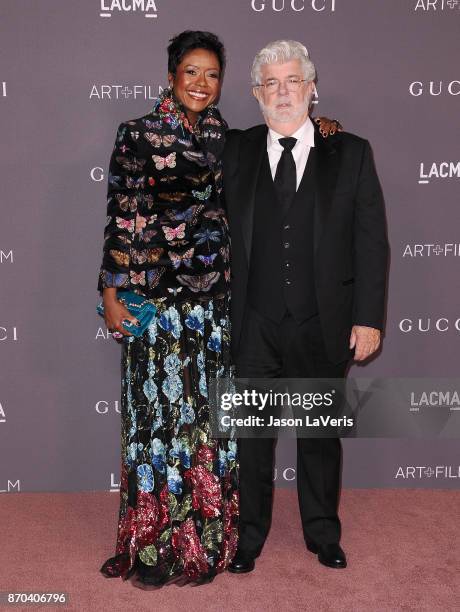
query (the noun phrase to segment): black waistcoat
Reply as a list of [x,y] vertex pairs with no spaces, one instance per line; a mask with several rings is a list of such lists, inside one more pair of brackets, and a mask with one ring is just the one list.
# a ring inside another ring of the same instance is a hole
[[316,152],[313,146],[310,151],[304,174],[291,206],[283,219],[281,208],[277,198],[269,165],[268,154],[264,154],[257,184],[254,213],[253,235],[248,284],[248,302],[259,313],[276,322],[280,322],[287,311],[300,323],[318,312],[314,281],[314,257],[313,242],[315,174]]

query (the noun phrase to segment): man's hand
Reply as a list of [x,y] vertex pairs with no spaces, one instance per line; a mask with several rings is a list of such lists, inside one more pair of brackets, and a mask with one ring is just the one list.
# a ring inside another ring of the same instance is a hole
[[354,325],[352,328],[350,338],[350,349],[355,348],[354,361],[363,361],[379,349],[381,332],[377,329],[365,326]]

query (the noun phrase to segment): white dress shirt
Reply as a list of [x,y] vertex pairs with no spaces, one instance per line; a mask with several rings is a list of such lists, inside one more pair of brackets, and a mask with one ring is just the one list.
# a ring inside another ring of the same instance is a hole
[[[293,156],[296,167],[296,176],[297,180],[296,189],[297,191],[303,176],[308,159],[310,148],[314,146],[314,126],[309,116],[299,129],[291,136],[298,139],[292,151]],[[284,148],[279,142],[279,138],[284,138],[284,136],[269,128],[267,136],[267,149],[272,177],[274,180],[277,166]]]

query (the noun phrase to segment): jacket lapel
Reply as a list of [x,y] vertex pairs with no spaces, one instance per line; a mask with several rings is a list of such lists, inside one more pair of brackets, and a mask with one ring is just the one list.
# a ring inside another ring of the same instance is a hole
[[239,174],[239,182],[237,190],[242,231],[247,257],[249,263],[252,244],[255,200],[257,182],[263,157],[266,151],[267,126],[261,125],[247,133],[245,133],[240,143]]
[[316,174],[315,189],[314,237],[314,249],[316,254],[318,249],[332,203],[337,181],[340,164],[340,147],[338,141],[335,137],[331,136],[327,138],[322,137],[315,123]]

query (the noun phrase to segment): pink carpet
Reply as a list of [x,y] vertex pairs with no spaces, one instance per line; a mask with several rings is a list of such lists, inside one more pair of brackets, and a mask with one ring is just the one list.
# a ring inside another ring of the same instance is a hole
[[197,587],[168,586],[156,591],[143,591],[118,578],[108,579],[98,573],[104,560],[113,554],[118,507],[118,494],[93,492],[68,494],[36,493],[5,494],[1,497],[0,514],[2,541],[0,555],[1,577],[0,591],[64,591],[70,593],[70,603],[67,607],[34,606],[20,609],[36,610],[131,611],[231,611],[256,612],[312,610],[316,611],[379,612],[410,611],[460,611],[459,562],[460,528],[460,492],[444,490],[343,490],[341,504],[343,531],[342,544],[348,556],[349,568],[338,570],[323,567],[303,545],[295,491],[277,489],[276,493],[273,525],[267,543],[253,573],[239,576],[227,573],[216,578],[213,583]]

